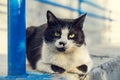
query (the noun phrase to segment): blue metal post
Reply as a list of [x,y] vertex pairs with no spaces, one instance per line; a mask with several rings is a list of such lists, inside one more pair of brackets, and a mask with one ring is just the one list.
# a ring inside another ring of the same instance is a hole
[[26,31],[25,27],[26,25],[25,20],[26,22],[25,17],[25,0],[8,0],[8,76],[19,76],[26,75],[26,63],[25,58],[26,48],[25,50],[26,46],[24,45],[26,45],[25,34],[26,36],[25,29]]

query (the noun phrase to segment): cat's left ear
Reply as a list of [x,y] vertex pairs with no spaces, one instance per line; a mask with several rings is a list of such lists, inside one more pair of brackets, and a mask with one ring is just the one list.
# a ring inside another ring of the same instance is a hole
[[47,22],[49,26],[51,23],[54,24],[58,23],[58,19],[56,17],[52,12],[48,10],[47,13]]
[[87,14],[88,13],[86,13],[82,15],[78,18],[74,20],[73,25],[74,26],[80,28],[84,27],[83,26],[84,20],[85,22],[85,18]]

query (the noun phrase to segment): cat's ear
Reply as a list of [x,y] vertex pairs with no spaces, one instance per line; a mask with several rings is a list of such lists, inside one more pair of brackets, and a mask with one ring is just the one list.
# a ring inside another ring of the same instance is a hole
[[47,23],[50,24],[57,24],[58,23],[58,19],[56,17],[52,12],[48,10],[47,13]]
[[74,26],[80,28],[84,27],[83,26],[84,20],[85,22],[85,18],[87,14],[88,13],[86,13],[82,15],[78,18],[74,20],[73,25]]

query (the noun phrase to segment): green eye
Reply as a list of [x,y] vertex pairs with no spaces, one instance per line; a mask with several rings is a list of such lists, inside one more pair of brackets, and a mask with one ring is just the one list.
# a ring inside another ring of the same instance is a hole
[[56,32],[55,31],[54,36],[59,37],[60,35],[60,33]]
[[75,36],[75,34],[69,34],[69,38],[74,38]]

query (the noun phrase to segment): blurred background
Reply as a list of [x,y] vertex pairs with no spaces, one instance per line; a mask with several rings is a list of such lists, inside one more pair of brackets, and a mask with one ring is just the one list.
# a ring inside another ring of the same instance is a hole
[[[120,55],[120,27],[119,29],[120,23],[120,18],[119,13],[120,15],[120,10],[118,9],[120,6],[119,4],[120,2],[119,0],[114,1],[112,0],[26,0],[26,27],[32,26],[38,26],[44,23],[46,23],[46,11],[49,10],[53,12],[57,17],[62,18],[77,18],[81,14],[87,12],[87,16],[84,25],[84,29],[86,37],[86,41],[88,48],[90,51],[91,55],[96,56],[97,58],[102,55],[102,56],[106,58],[103,61],[103,62]],[[5,74],[7,71],[7,66],[6,68],[7,62],[7,0],[0,0],[0,74]],[[97,59],[96,63],[102,62]]]

